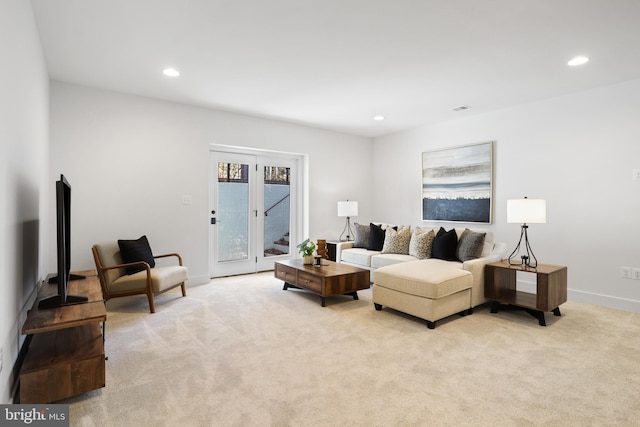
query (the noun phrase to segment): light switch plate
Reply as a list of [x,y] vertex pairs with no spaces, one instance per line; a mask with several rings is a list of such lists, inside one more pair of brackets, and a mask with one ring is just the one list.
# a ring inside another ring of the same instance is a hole
[[632,277],[632,268],[623,266],[620,270],[620,275],[622,278],[631,279]]

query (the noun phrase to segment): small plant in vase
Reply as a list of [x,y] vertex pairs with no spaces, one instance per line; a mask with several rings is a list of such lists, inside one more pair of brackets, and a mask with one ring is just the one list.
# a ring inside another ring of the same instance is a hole
[[313,264],[313,254],[316,248],[315,243],[308,238],[301,243],[297,245],[298,251],[302,254],[303,258],[303,263],[309,265]]

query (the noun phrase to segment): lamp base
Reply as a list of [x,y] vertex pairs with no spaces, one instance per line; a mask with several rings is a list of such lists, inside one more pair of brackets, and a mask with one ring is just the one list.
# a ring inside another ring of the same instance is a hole
[[[524,267],[533,268],[537,268],[538,261],[533,252],[530,246],[527,233],[528,227],[527,223],[521,226],[521,233],[519,241],[516,247],[509,257],[508,260],[509,265],[520,265]],[[520,250],[520,247],[524,236],[526,255],[520,255],[520,262],[513,260]]]
[[[339,238],[340,241],[352,241],[351,236],[353,235],[353,231],[351,227],[350,218],[351,217],[346,217],[346,223],[344,228]],[[343,239],[343,235],[344,235],[346,231],[346,240]]]

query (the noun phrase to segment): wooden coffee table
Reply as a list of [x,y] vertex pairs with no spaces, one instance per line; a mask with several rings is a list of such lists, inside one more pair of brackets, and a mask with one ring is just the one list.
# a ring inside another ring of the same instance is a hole
[[304,265],[302,259],[294,259],[275,262],[275,277],[285,282],[283,290],[293,287],[307,290],[321,297],[321,305],[325,308],[325,298],[334,295],[352,295],[354,300],[358,300],[357,291],[370,288],[370,274],[369,270],[327,260],[322,260],[322,266]]

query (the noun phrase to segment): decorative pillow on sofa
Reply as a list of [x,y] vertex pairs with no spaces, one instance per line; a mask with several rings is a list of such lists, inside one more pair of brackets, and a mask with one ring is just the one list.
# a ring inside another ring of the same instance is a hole
[[435,237],[433,242],[432,251],[432,258],[442,259],[449,261],[458,261],[456,254],[457,244],[458,238],[454,227],[450,231],[446,231],[441,227]]
[[381,251],[383,247],[384,243],[385,235],[385,231],[381,225],[377,225],[370,222],[370,228],[368,249],[374,251]]
[[[123,263],[129,263],[143,261],[147,263],[152,269],[155,265],[155,261],[146,235],[144,235],[136,240],[118,240],[118,243],[120,250]],[[134,266],[132,267],[127,267],[126,270],[129,275],[146,269],[142,266]]]
[[384,242],[382,250],[382,254],[402,254],[407,255],[409,252],[409,246],[411,238],[411,231],[410,226],[400,226],[396,231],[395,227],[386,230]]
[[463,262],[469,260],[479,258],[481,255],[483,250],[486,233],[475,232],[465,228],[459,240],[456,252],[457,259]]
[[355,223],[355,231],[354,229],[355,238],[353,248],[368,248],[369,244],[370,226],[361,224]]
[[435,232],[431,229],[429,230],[420,228],[416,228],[413,233],[410,240],[409,250],[409,254],[419,259],[431,258],[432,254],[432,249],[433,241],[435,237]]

